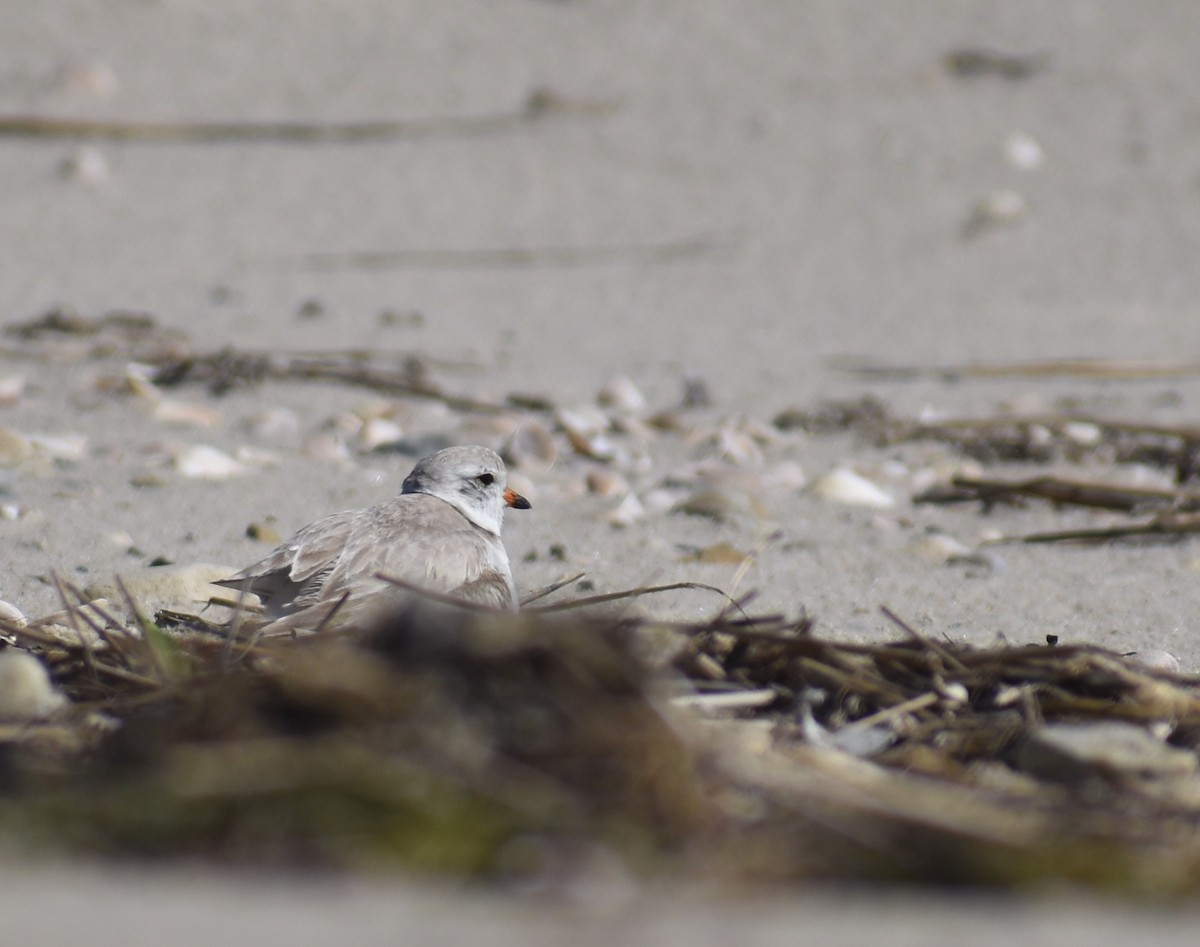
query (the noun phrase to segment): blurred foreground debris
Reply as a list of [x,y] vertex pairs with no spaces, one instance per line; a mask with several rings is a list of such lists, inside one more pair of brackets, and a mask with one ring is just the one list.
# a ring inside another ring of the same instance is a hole
[[1104,649],[1075,645],[974,648],[926,636],[889,613],[902,637],[880,645],[851,644],[818,637],[807,619],[747,615],[731,605],[707,623],[667,624],[643,618],[485,613],[424,603],[344,633],[254,643],[231,638],[216,624],[171,634],[148,622],[135,631],[101,608],[77,617],[78,634],[11,625],[7,633],[42,659],[70,704],[42,719],[5,724],[0,828],[10,845],[126,856],[195,857],[259,865],[434,871],[475,878],[537,880],[600,856],[632,875],[669,874],[734,880],[828,878],[1019,886],[1063,878],[1131,893],[1194,894],[1200,881],[1200,680],[1160,671]]

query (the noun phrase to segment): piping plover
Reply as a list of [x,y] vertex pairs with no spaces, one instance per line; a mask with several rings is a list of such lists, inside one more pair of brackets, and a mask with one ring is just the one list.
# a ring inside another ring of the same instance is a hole
[[467,602],[515,611],[518,601],[509,561],[500,535],[504,508],[529,509],[529,502],[506,485],[506,466],[495,452],[479,445],[441,449],[419,461],[404,481],[399,495],[375,507],[331,514],[303,528],[264,559],[215,584],[257,594],[273,631],[313,632],[323,626],[335,615],[339,624],[364,609],[407,593],[382,579],[381,575]]

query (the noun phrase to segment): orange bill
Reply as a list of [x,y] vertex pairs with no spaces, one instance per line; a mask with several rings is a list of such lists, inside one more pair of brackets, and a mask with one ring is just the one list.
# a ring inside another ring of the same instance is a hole
[[503,493],[505,504],[509,507],[521,510],[530,509],[531,505],[528,500],[508,487]]

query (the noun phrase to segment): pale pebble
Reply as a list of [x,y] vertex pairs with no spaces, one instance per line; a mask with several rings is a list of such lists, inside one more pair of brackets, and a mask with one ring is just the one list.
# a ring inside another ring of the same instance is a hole
[[301,453],[310,460],[325,461],[344,461],[349,458],[350,453],[344,439],[330,432],[320,432],[306,438],[301,448]]
[[9,428],[0,427],[0,467],[11,467],[16,466],[26,461],[33,456],[33,447],[28,438]]
[[245,465],[223,451],[208,445],[192,445],[181,450],[174,458],[174,467],[185,477],[197,479],[222,480],[241,475],[247,471]]
[[1093,447],[1101,443],[1103,439],[1103,430],[1099,425],[1089,422],[1076,422],[1067,422],[1063,427],[1063,435],[1069,440],[1078,445],[1086,447]]
[[1014,132],[1005,140],[1004,147],[1005,157],[1012,166],[1020,170],[1034,170],[1038,168],[1044,163],[1045,157],[1044,151],[1040,143],[1032,136],[1024,132]]
[[0,380],[0,407],[10,407],[19,403],[24,394],[26,383],[25,378],[21,376],[9,376]]
[[598,405],[625,413],[635,413],[645,408],[646,403],[645,397],[635,384],[628,378],[624,376],[616,376],[608,381],[599,391],[596,398]]
[[98,97],[109,97],[116,92],[120,84],[115,71],[109,64],[99,59],[85,58],[83,59],[70,59],[60,64],[54,75],[53,82],[58,89],[71,93],[82,93]]
[[240,445],[235,449],[234,460],[248,468],[258,468],[279,466],[282,462],[280,455],[273,451],[251,445]]
[[557,462],[557,447],[549,430],[537,421],[527,421],[513,431],[500,453],[510,465],[538,472],[546,472]]
[[0,600],[0,620],[19,627],[22,627],[27,624],[27,620],[24,614],[14,605],[4,600]]
[[387,418],[379,416],[365,418],[360,427],[357,437],[360,447],[364,450],[369,451],[395,444],[403,439],[405,432],[401,425]]
[[1149,669],[1174,673],[1179,673],[1181,669],[1180,662],[1176,656],[1164,650],[1158,649],[1151,649],[1135,652],[1127,656],[1137,663]]
[[645,518],[647,514],[645,509],[636,494],[630,493],[621,502],[608,516],[608,521],[612,526],[620,528],[627,527]]
[[173,425],[199,427],[213,427],[220,423],[221,416],[216,410],[200,404],[163,397],[156,402],[151,416],[154,420]]
[[11,719],[36,719],[48,716],[66,703],[66,698],[54,687],[44,664],[33,655],[25,651],[10,647],[0,651],[0,718]]
[[298,442],[301,428],[299,416],[294,410],[279,407],[261,409],[247,417],[243,424],[243,429],[255,439],[291,446]]
[[88,440],[85,435],[77,434],[65,435],[28,435],[28,442],[37,453],[55,460],[75,462],[84,459],[88,452]]
[[934,565],[943,565],[953,557],[966,555],[971,552],[970,548],[953,537],[941,532],[929,532],[918,537],[906,545],[906,554],[915,555],[918,559]]
[[600,496],[626,496],[630,491],[630,485],[623,477],[610,471],[592,469],[586,474],[586,484],[588,492]]
[[108,161],[102,152],[94,146],[86,145],[76,150],[62,162],[59,169],[61,176],[69,180],[91,185],[101,184],[109,179],[110,173]]
[[883,509],[894,507],[896,502],[893,497],[873,482],[862,475],[846,467],[838,467],[825,474],[812,484],[811,491],[824,499],[841,504],[862,506]]

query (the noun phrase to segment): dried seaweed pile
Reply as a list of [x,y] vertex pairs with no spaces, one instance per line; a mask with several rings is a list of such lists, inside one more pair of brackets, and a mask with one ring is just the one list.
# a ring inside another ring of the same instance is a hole
[[789,409],[775,417],[775,425],[784,430],[804,430],[818,435],[850,430],[882,446],[915,441],[936,441],[984,464],[1013,463],[1045,465],[1056,463],[1110,467],[1119,464],[1138,465],[1168,473],[1173,486],[1156,488],[1114,480],[1100,481],[1046,474],[1015,478],[957,475],[912,497],[915,503],[936,504],[979,503],[985,511],[998,505],[1017,506],[1040,500],[1061,507],[1079,507],[1119,514],[1120,518],[1093,527],[1046,531],[1007,538],[1011,541],[1039,543],[1119,540],[1133,538],[1174,539],[1200,532],[1200,494],[1191,486],[1200,476],[1200,428],[1124,421],[1074,413],[917,421],[894,416],[880,400],[869,396],[856,401],[827,403],[812,410]]
[[[510,878],[568,873],[599,851],[614,853],[635,873],[687,873],[740,879],[838,877],[1010,885],[1065,878],[1139,892],[1192,893],[1200,881],[1200,682],[1158,673],[1100,648],[1040,646],[974,650],[926,639],[910,629],[898,642],[867,646],[819,639],[805,622],[723,615],[703,625],[667,626],[641,620],[471,613],[422,606],[358,631],[252,645],[199,633],[168,635],[147,624],[145,636],[110,625],[99,642],[48,643],[44,635],[12,629],[22,644],[39,650],[73,704],[48,722],[4,727],[2,828],[12,843],[129,856],[193,856],[260,865],[432,870],[468,877]],[[658,671],[640,656],[656,653]]]

